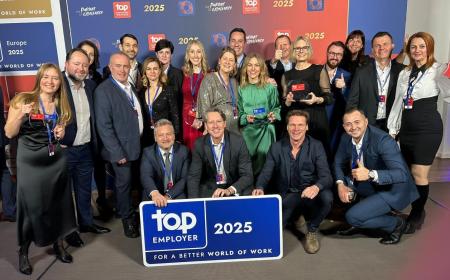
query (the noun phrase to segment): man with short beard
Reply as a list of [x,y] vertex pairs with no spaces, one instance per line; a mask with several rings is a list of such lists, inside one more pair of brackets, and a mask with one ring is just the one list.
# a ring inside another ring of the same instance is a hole
[[327,47],[327,61],[324,67],[324,69],[329,77],[331,93],[335,101],[333,104],[327,106],[327,112],[330,129],[331,140],[330,147],[333,156],[342,134],[344,131],[342,127],[342,118],[344,114],[347,100],[350,88],[351,78],[351,74],[339,66],[341,62],[344,54],[345,46],[343,42],[339,41],[334,41]]
[[[97,143],[95,129],[94,117],[93,92],[96,85],[91,81],[86,79],[88,73],[89,61],[87,53],[78,47],[68,52],[66,59],[65,66],[64,78],[67,90],[69,103],[73,114],[73,119],[66,127],[66,132],[65,137],[61,140],[61,144],[68,146],[66,152],[69,174],[75,194],[78,221],[80,232],[89,232],[100,234],[109,232],[110,230],[93,223],[93,218],[91,208],[91,189],[93,166],[93,159],[96,151]],[[84,242],[72,235],[67,242],[73,246],[82,246]],[[70,240],[71,237],[76,240]]]

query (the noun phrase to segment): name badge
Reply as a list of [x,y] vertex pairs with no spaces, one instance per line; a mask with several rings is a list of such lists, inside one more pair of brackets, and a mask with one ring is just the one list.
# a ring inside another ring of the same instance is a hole
[[223,173],[218,173],[216,176],[216,184],[221,185],[225,184],[227,182],[224,180],[224,176]]
[[407,99],[405,103],[404,109],[412,109],[413,107],[414,99],[411,97]]
[[44,120],[44,115],[42,114],[30,114],[30,119],[33,120]]
[[49,156],[54,156],[55,152],[55,145],[51,143],[48,145],[48,148]]
[[379,95],[379,102],[384,103],[386,102],[386,95]]
[[293,84],[291,88],[293,92],[294,91],[301,91],[305,90],[305,84],[303,83],[299,83],[301,84]]
[[253,109],[253,114],[256,115],[264,114],[266,111],[267,110],[263,107],[261,108],[257,108]]
[[172,181],[171,181],[167,183],[167,188],[168,190],[172,189],[174,184],[173,183]]

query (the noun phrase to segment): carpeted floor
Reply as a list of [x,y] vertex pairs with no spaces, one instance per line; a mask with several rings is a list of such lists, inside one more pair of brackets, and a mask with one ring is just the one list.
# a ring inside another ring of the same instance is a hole
[[[50,248],[39,248],[32,246],[30,253],[30,260],[35,271],[30,277],[20,274],[17,268],[18,264],[15,223],[0,222],[0,280],[27,279],[53,279],[58,280],[75,279],[79,280],[102,279],[138,279],[197,280],[210,279],[219,280],[246,279],[250,280],[319,279],[441,279],[450,279],[450,240],[448,236],[450,229],[450,183],[432,183],[430,197],[426,207],[427,213],[426,222],[423,229],[413,235],[405,235],[400,244],[391,246],[380,245],[377,238],[372,238],[361,235],[343,238],[334,234],[320,236],[321,249],[316,255],[307,255],[297,237],[289,231],[284,231],[284,256],[281,260],[190,265],[147,268],[142,265],[141,239],[128,239],[123,236],[120,219],[104,224],[112,229],[111,233],[99,236],[91,234],[81,234],[86,244],[83,248],[68,248],[74,258],[74,264],[64,264],[56,260]],[[323,227],[332,227],[338,225],[330,221],[326,221]]]

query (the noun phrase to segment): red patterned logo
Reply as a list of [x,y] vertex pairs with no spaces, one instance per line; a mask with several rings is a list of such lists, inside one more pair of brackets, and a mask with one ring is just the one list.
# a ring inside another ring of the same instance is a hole
[[131,18],[131,6],[130,1],[125,1],[127,2],[113,2],[113,8],[114,18],[122,19],[123,18]]
[[164,39],[166,38],[165,34],[148,34],[148,40],[149,50],[154,52],[156,44],[159,40]]
[[247,14],[259,14],[260,12],[260,0],[242,0],[242,6],[243,10],[242,10],[244,15]]

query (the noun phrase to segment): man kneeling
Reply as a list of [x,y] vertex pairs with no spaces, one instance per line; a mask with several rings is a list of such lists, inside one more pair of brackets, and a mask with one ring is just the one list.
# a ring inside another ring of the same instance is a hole
[[333,197],[331,192],[332,180],[326,157],[325,151],[320,141],[306,135],[308,128],[308,121],[309,117],[308,113],[300,110],[292,110],[287,115],[287,129],[289,137],[273,143],[267,156],[266,162],[257,180],[256,187],[252,195],[263,195],[274,173],[276,177],[275,180],[278,193],[282,196],[283,220],[283,227],[292,222],[299,217],[299,213],[307,214],[305,218],[308,220],[307,225],[308,230],[305,243],[305,251],[312,254],[316,253],[320,248],[320,244],[316,234],[319,226],[331,209]]

